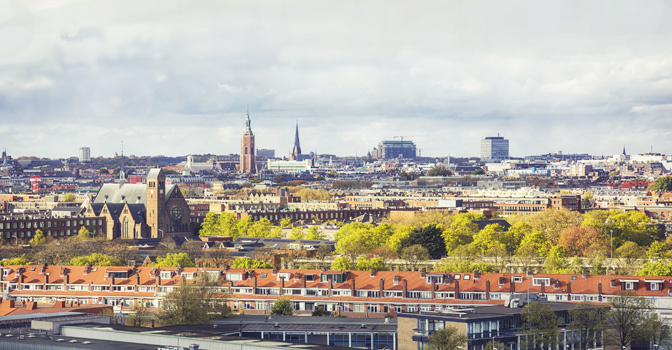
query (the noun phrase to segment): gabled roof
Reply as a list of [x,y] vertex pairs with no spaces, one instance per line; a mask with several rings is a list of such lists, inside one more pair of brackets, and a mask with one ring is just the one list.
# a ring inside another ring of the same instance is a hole
[[120,186],[119,184],[104,184],[100,189],[93,203],[122,203],[126,202],[131,203],[139,203],[146,204],[146,184],[124,184]]

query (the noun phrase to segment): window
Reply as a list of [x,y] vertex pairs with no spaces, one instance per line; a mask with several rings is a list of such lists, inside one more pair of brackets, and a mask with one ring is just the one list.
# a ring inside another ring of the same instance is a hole
[[547,286],[550,285],[550,278],[535,278],[537,277],[533,278],[533,285],[536,286],[540,286],[543,284]]
[[632,282],[625,282],[624,289],[627,290],[634,290],[634,283]]
[[426,282],[426,284],[430,284],[433,282],[434,282],[438,284],[443,283],[443,275],[427,275]]
[[522,283],[523,281],[523,277],[521,276],[515,276],[511,278],[514,283]]

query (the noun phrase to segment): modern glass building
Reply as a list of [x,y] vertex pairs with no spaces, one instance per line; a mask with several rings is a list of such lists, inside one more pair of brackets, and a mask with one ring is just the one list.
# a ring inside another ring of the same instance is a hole
[[384,141],[380,142],[378,146],[378,150],[377,154],[380,159],[395,159],[399,158],[406,159],[415,159],[416,155],[416,145],[411,141],[406,141],[402,140],[400,141]]
[[498,162],[504,160],[509,159],[509,140],[503,137],[497,136],[495,137],[487,137],[481,141],[481,161],[488,162]]

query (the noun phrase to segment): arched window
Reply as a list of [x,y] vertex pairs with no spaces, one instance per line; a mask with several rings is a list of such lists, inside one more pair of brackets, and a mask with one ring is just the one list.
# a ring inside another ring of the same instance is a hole
[[122,229],[122,237],[125,238],[130,238],[129,233],[129,221],[127,217],[125,217],[123,222]]

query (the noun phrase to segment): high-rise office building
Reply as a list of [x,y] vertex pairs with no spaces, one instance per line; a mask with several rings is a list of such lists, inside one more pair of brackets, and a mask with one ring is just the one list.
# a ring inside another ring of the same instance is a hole
[[490,162],[498,162],[504,160],[509,159],[509,140],[503,137],[497,136],[495,137],[487,137],[481,141],[481,161]]
[[255,140],[254,135],[251,129],[251,123],[248,110],[246,117],[245,128],[241,140],[240,168],[240,173],[249,173],[253,174],[256,173],[255,144]]
[[384,141],[380,142],[378,146],[377,157],[380,159],[394,159],[398,158],[409,159],[414,159],[416,156],[416,145],[411,141],[405,140],[407,141],[402,140],[400,141]]
[[88,147],[80,147],[79,150],[79,162],[81,163],[85,162],[89,162],[91,161],[90,152],[90,148]]

